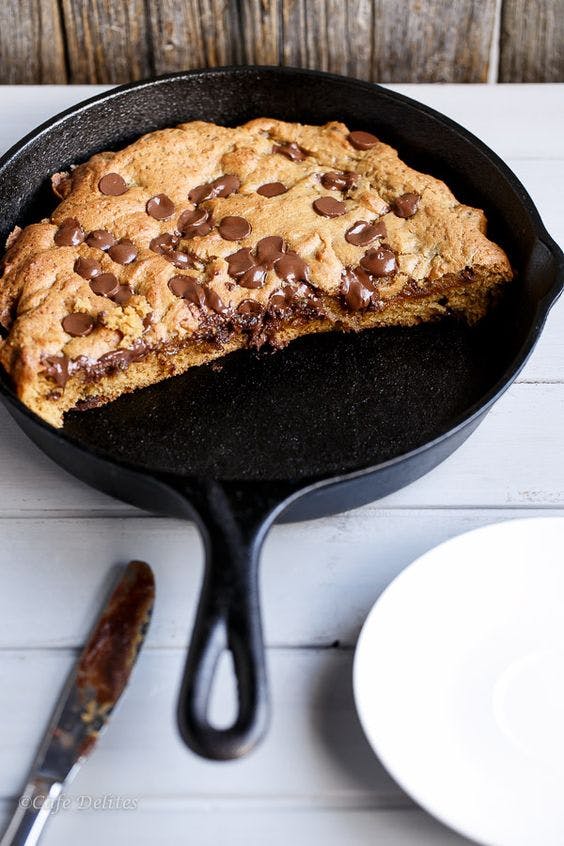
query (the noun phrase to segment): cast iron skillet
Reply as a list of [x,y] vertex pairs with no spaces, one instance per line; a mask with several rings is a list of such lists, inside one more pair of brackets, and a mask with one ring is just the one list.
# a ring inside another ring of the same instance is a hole
[[[3,378],[0,393],[12,415],[33,441],[64,468],[95,487],[145,509],[196,520],[205,540],[207,567],[179,702],[179,728],[189,747],[207,758],[228,759],[244,755],[261,739],[267,727],[269,706],[257,584],[259,552],[267,530],[275,519],[308,519],[352,508],[397,490],[436,466],[466,439],[522,368],[564,283],[564,256],[547,233],[527,192],[499,158],[468,132],[430,108],[371,84],[306,70],[245,67],[182,73],[116,89],[64,112],[27,136],[0,160],[1,243],[13,227],[39,219],[53,208],[49,176],[100,151],[121,147],[145,132],[197,118],[233,126],[259,115],[317,124],[342,119],[352,128],[369,130],[396,146],[406,162],[446,180],[461,200],[487,209],[491,235],[505,246],[519,275],[512,294],[474,331],[449,321],[413,329],[373,330],[356,336],[336,334],[301,339],[277,354],[236,353],[226,359],[220,372],[207,365],[96,410],[69,414],[63,430],[55,430],[22,407]],[[207,719],[208,700],[218,656],[226,644],[232,653],[238,685],[238,715],[232,727],[218,730]]]

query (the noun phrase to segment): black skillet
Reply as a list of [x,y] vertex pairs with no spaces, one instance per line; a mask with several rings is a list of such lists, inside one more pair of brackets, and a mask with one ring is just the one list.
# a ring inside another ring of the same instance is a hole
[[[244,755],[261,739],[267,727],[269,707],[258,593],[258,559],[263,540],[274,519],[301,520],[350,509],[394,491],[426,473],[459,447],[519,372],[538,338],[548,311],[564,285],[564,256],[547,233],[525,189],[499,158],[468,132],[430,108],[375,85],[312,71],[272,68],[228,68],[178,74],[115,89],[64,112],[27,136],[0,160],[1,243],[12,228],[48,215],[53,205],[49,176],[102,150],[120,148],[144,132],[198,118],[233,126],[259,115],[318,124],[337,118],[355,129],[367,129],[396,146],[407,163],[445,179],[462,201],[487,209],[490,235],[505,246],[519,277],[509,296],[481,326],[471,331],[454,321],[408,329],[371,330],[357,336],[334,334],[302,339],[277,354],[236,353],[226,359],[220,372],[207,365],[96,410],[69,414],[62,430],[54,430],[21,405],[3,378],[0,390],[9,411],[33,441],[61,466],[95,487],[145,509],[197,521],[205,540],[207,566],[178,708],[180,731],[191,749],[208,758],[229,759]],[[238,714],[231,728],[217,730],[207,719],[208,700],[218,657],[225,644],[232,652],[238,685]]]

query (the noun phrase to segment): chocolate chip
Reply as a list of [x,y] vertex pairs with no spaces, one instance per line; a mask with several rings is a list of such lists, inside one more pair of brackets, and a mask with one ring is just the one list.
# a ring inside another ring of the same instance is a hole
[[175,207],[171,199],[166,194],[158,194],[147,201],[146,208],[147,214],[157,220],[163,220],[172,216]]
[[269,198],[284,194],[288,191],[287,187],[281,182],[272,182],[270,183],[266,183],[262,185],[257,189],[257,193],[262,196]]
[[273,153],[277,153],[283,155],[293,161],[303,161],[306,157],[305,152],[300,148],[298,144],[294,142],[287,143],[273,146]]
[[360,265],[367,271],[374,276],[379,277],[394,275],[397,271],[398,266],[396,256],[392,249],[386,245],[382,245],[377,248],[367,251],[360,261]]
[[312,202],[314,211],[321,216],[332,218],[340,216],[346,213],[347,209],[344,203],[331,197],[321,197]]
[[228,308],[224,304],[217,292],[209,288],[207,288],[205,292],[207,306],[217,313],[220,314],[225,314],[228,312]]
[[62,326],[65,332],[73,337],[80,337],[89,335],[94,328],[95,322],[91,316],[85,313],[77,312],[65,316],[62,321]]
[[81,256],[74,262],[74,271],[83,278],[89,280],[101,274],[102,270],[99,262],[91,258]]
[[149,246],[150,250],[158,254],[170,253],[179,243],[179,237],[171,233],[163,233],[151,239]]
[[376,239],[386,237],[386,228],[384,222],[377,222],[357,221],[345,232],[345,240],[349,243],[355,246],[366,246]]
[[177,230],[187,238],[191,238],[197,235],[201,237],[208,235],[213,226],[209,212],[204,209],[197,208],[195,209],[189,209],[183,212],[179,218],[177,224]]
[[115,275],[111,273],[103,273],[91,280],[90,285],[91,290],[97,295],[107,297],[113,297],[117,294],[119,287],[118,281]]
[[271,310],[280,312],[291,307],[298,302],[303,300],[311,295],[311,291],[307,285],[303,284],[288,284],[272,294],[269,300],[269,305]]
[[241,314],[248,315],[257,316],[263,313],[263,306],[255,300],[247,299],[240,302],[237,308],[237,312]]
[[203,307],[205,304],[205,293],[203,287],[195,278],[190,276],[176,275],[171,278],[168,283],[168,287],[175,296],[186,299],[195,304]]
[[367,274],[360,267],[355,270],[348,268],[342,271],[341,292],[347,306],[351,309],[355,311],[367,308],[370,303],[374,289],[372,284]]
[[116,173],[110,173],[105,175],[99,180],[98,185],[99,191],[103,194],[113,196],[118,196],[124,194],[128,189],[125,181],[122,176]]
[[177,275],[171,278],[168,283],[169,288],[174,295],[184,299],[200,307],[207,306],[217,313],[222,314],[226,313],[228,310],[217,293],[199,283],[194,277]]
[[256,265],[247,270],[243,275],[238,278],[238,284],[249,289],[258,289],[264,285],[266,278],[266,269],[260,265]]
[[214,196],[216,196],[224,198],[229,196],[239,190],[241,184],[239,178],[234,175],[227,174],[218,178],[211,183],[214,192]]
[[76,218],[66,218],[61,224],[54,237],[54,242],[59,246],[76,246],[82,243],[85,238],[85,234]]
[[321,179],[321,183],[326,189],[331,190],[345,191],[350,189],[354,186],[355,182],[358,177],[357,173],[350,171],[343,172],[328,172],[322,175]]
[[241,276],[247,271],[254,267],[256,263],[252,255],[250,248],[241,248],[241,249],[230,255],[226,258],[228,265],[228,271],[229,275],[236,279]]
[[188,197],[190,201],[196,205],[207,200],[212,199],[215,195],[211,184],[203,184],[190,190]]
[[122,238],[115,244],[109,248],[109,254],[113,261],[120,264],[125,265],[134,261],[137,256],[137,250],[134,244],[128,239]]
[[308,281],[309,277],[309,267],[301,257],[294,253],[287,253],[275,261],[274,267],[278,276],[282,279],[288,282]]
[[238,190],[240,186],[240,180],[235,175],[224,175],[210,183],[201,185],[194,188],[190,191],[188,196],[190,201],[197,205],[205,201],[218,197],[226,197]]
[[419,202],[421,198],[420,194],[414,192],[410,192],[402,195],[395,199],[391,206],[392,210],[396,216],[406,219],[411,217],[418,211]]
[[283,290],[279,290],[274,292],[269,299],[269,306],[271,310],[280,312],[286,308],[288,304],[285,292]]
[[285,253],[283,239],[278,236],[267,236],[259,241],[254,249],[259,263],[268,269],[272,269],[276,260],[280,258]]
[[118,304],[123,306],[127,304],[133,295],[134,292],[128,284],[120,284],[117,291],[112,297],[113,301]]
[[177,228],[180,233],[184,233],[186,228],[194,227],[198,227],[207,220],[209,213],[207,210],[199,208],[185,210],[180,216],[177,223]]
[[60,387],[65,386],[70,374],[70,359],[64,354],[54,356],[49,356],[44,359],[44,372],[47,377],[53,381]]
[[244,218],[236,216],[227,216],[222,219],[218,227],[220,236],[226,240],[233,241],[240,240],[248,236],[251,231],[251,225]]
[[98,229],[90,232],[86,238],[86,242],[88,246],[99,249],[103,251],[106,251],[117,242],[113,235],[105,230]]
[[367,150],[372,148],[379,143],[379,139],[372,134],[364,131],[353,131],[348,136],[348,140],[353,147],[359,150]]
[[195,266],[193,261],[188,254],[177,250],[172,250],[163,253],[164,258],[165,258],[176,267],[180,269],[185,269],[192,268]]

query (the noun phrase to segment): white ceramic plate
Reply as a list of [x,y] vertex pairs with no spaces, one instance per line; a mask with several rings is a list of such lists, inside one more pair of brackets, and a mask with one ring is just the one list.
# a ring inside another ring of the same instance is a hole
[[485,527],[448,541],[419,558],[392,582],[374,605],[361,632],[354,663],[354,691],[360,719],[369,742],[393,777],[425,809],[463,834],[489,846],[562,846],[564,842],[564,518],[543,518],[512,521]]

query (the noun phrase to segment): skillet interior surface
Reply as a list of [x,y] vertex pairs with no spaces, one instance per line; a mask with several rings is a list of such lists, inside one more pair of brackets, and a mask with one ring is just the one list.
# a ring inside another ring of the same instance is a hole
[[54,205],[49,186],[50,175],[99,151],[119,148],[146,131],[197,118],[233,126],[260,114],[315,124],[338,118],[353,128],[366,128],[398,147],[400,156],[410,164],[447,180],[461,201],[485,207],[490,223],[489,234],[503,244],[517,269],[523,272],[515,293],[480,327],[471,330],[454,321],[408,329],[373,330],[357,335],[330,334],[302,339],[276,354],[237,352],[218,365],[207,365],[98,409],[67,415],[65,433],[97,452],[149,469],[226,479],[292,479],[320,477],[378,464],[432,440],[458,421],[495,386],[522,347],[533,320],[533,302],[538,295],[527,282],[526,265],[536,239],[535,229],[511,186],[481,148],[435,114],[380,88],[336,77],[285,70],[251,68],[181,75],[119,90],[84,106],[32,138],[17,157],[0,170],[0,200],[4,209],[2,238],[14,227],[48,215]]

